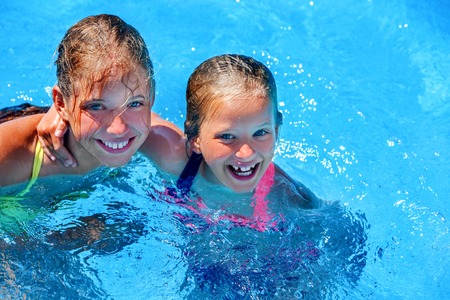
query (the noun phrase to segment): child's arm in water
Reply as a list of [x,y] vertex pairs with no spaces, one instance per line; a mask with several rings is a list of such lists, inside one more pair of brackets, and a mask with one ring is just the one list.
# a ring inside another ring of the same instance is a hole
[[294,179],[283,170],[279,166],[274,163],[275,167],[275,182],[273,188],[275,194],[280,193],[287,197],[292,205],[300,207],[306,209],[310,209],[322,207],[323,201],[319,198],[308,188],[300,182]]
[[43,116],[43,113],[34,115],[23,117],[0,124],[0,175],[0,186],[5,186],[29,180],[32,172],[35,147],[37,141],[36,134],[36,127]]

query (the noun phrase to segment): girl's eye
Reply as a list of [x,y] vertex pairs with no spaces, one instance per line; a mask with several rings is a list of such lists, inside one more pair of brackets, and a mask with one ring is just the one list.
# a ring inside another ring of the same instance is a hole
[[145,104],[141,101],[135,101],[131,102],[129,105],[128,103],[128,107],[136,108],[137,107],[143,106]]
[[224,133],[226,134],[221,134],[217,137],[223,140],[230,140],[234,138],[235,137],[231,134],[230,134]]
[[94,103],[92,104],[90,104],[85,107],[86,110],[98,111],[104,109],[103,105]]
[[267,130],[266,130],[260,129],[262,130],[257,130],[254,134],[254,136],[263,136],[269,133]]

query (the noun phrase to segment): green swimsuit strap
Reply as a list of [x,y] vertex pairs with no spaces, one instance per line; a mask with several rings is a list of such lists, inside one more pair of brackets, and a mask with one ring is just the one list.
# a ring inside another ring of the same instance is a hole
[[16,196],[18,197],[22,197],[28,193],[33,185],[36,181],[39,176],[39,174],[43,161],[44,157],[44,153],[43,149],[40,144],[38,140],[36,143],[35,153],[31,178],[26,188]]
[[36,216],[37,212],[33,210],[27,209],[20,204],[18,200],[21,200],[28,193],[38,177],[44,157],[44,152],[39,142],[37,140],[31,178],[28,184],[24,190],[15,196],[1,196],[0,199],[1,203],[0,218],[0,232],[18,232],[22,230],[18,222],[24,222],[33,220]]

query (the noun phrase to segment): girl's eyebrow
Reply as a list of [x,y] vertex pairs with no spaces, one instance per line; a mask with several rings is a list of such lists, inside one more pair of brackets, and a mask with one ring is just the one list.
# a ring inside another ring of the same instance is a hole
[[[90,99],[87,99],[82,102],[82,103],[89,102],[107,102],[107,100],[102,98],[94,98]],[[146,99],[147,98],[143,95],[136,95],[128,97],[124,103],[126,103],[130,101],[135,99],[140,98]]]
[[82,108],[86,105],[91,103],[94,102],[105,102],[105,100],[100,98],[92,98],[90,99],[86,99],[82,101],[79,102],[79,107]]
[[146,98],[144,94],[140,93],[138,94],[134,94],[134,91],[130,91],[132,92],[128,93],[127,99],[126,99],[127,101],[131,99],[138,98]]
[[258,125],[258,127],[269,126],[273,125],[274,122],[268,121],[263,123],[262,123]]
[[129,99],[141,98],[145,98],[143,99],[147,98],[143,95],[140,94],[138,95],[131,96],[127,98],[127,102]]

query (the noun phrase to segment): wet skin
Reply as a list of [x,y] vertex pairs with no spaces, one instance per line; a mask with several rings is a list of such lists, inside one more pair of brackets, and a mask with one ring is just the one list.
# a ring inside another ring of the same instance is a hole
[[201,167],[202,175],[214,183],[223,185],[237,192],[247,192],[252,191],[260,180],[273,158],[276,138],[276,129],[272,102],[266,97],[244,99],[234,99],[230,101],[223,101],[215,111],[206,117],[200,129],[199,135],[195,140],[197,151],[202,153],[204,161]]

